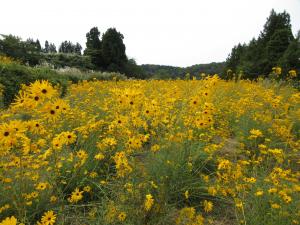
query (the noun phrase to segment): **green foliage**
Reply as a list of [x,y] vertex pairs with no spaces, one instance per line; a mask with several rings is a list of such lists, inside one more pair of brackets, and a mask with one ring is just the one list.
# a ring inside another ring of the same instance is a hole
[[39,41],[37,40],[36,42],[31,39],[29,39],[25,42],[21,40],[21,38],[11,35],[2,35],[4,39],[0,40],[0,53],[18,60],[31,66],[37,65],[39,63],[41,47]]
[[62,42],[59,48],[59,52],[62,53],[68,53],[81,55],[81,52],[82,48],[80,44],[79,43],[73,44],[73,43],[69,41],[66,41]]
[[60,68],[71,67],[80,69],[85,70],[95,69],[95,65],[92,64],[91,59],[90,57],[85,55],[71,54],[60,53],[56,54],[57,53],[52,54],[48,53],[50,54],[42,54],[42,62],[45,63],[52,65],[55,69]]
[[271,68],[275,66],[280,58],[284,53],[289,45],[293,40],[294,38],[292,34],[290,29],[278,29],[280,30],[276,30],[272,36],[267,44],[266,49],[266,55],[268,62],[268,68]]
[[56,47],[53,43],[49,43],[46,39],[45,44],[45,48],[41,50],[43,51],[41,52],[48,53],[55,53],[57,52]]
[[136,61],[133,59],[129,59],[127,63],[126,63],[124,68],[124,72],[128,77],[132,77],[140,79],[145,79],[147,78],[144,71],[142,67],[136,64]]
[[86,35],[87,40],[86,44],[86,48],[84,51],[84,55],[90,56],[91,60],[91,61],[97,68],[101,68],[102,66],[102,62],[101,45],[101,41],[99,37],[100,36],[100,32],[99,32],[97,27],[93,27]]
[[53,84],[59,84],[61,88],[61,95],[64,95],[66,91],[68,80],[76,81],[76,78],[72,78],[71,76],[61,76],[53,70],[46,68],[33,68],[24,66],[16,63],[6,64],[0,64],[0,84],[2,84],[4,88],[3,93],[3,98],[4,106],[8,106],[13,101],[15,96],[20,91],[21,84],[25,84],[27,85],[31,82],[38,80],[49,80]]
[[110,28],[103,34],[102,41],[102,49],[103,65],[104,69],[114,72],[120,71],[120,72],[124,71],[125,64],[126,64],[128,60],[125,52],[126,48],[123,42],[124,36],[114,28]]
[[86,35],[87,40],[86,43],[86,48],[84,51],[84,55],[90,57],[91,62],[94,66],[94,68],[102,71],[117,72],[123,73],[130,77],[141,78],[145,78],[145,76],[142,68],[136,64],[135,59],[127,59],[126,52],[125,53],[126,48],[123,42],[124,36],[114,28],[109,28],[103,35],[100,41],[100,33],[97,27],[93,27]]
[[291,42],[281,58],[280,57],[279,64],[283,69],[285,73],[286,72],[291,69],[296,69],[294,70],[300,71],[300,37],[296,38],[298,39],[295,39]]
[[73,68],[69,68],[67,69],[63,69],[56,71],[62,76],[66,76],[73,81],[74,78],[76,83],[79,80],[89,80],[87,81],[96,80],[114,80],[118,81],[121,80],[125,80],[128,78],[124,75],[119,73],[109,72],[98,72],[88,71],[84,71],[77,69]]
[[[290,15],[286,12],[280,13],[276,13],[273,9],[268,17],[263,30],[257,39],[253,38],[248,44],[239,44],[233,48],[230,54],[227,59],[224,74],[229,68],[235,73],[243,71],[245,78],[256,79],[260,75],[265,74],[269,74],[274,66],[278,66],[278,65],[285,60],[282,59],[289,47],[294,41],[294,37],[292,33],[290,21]],[[286,66],[290,61],[296,61],[295,54],[286,53],[291,57],[284,59],[289,62],[285,62]]]
[[169,66],[157,65],[145,64],[140,66],[144,70],[145,74],[144,76],[147,78],[169,79],[184,78],[185,74],[189,73],[194,76],[199,76],[200,73],[213,74],[221,74],[221,73],[224,69],[224,63],[220,63],[212,62],[214,63],[206,64],[199,64],[188,67],[182,68],[184,67],[177,67]]
[[[187,202],[192,205],[195,204],[199,204],[199,202],[207,197],[211,197],[207,192],[207,185],[203,179],[202,181],[199,174],[210,174],[214,173],[216,169],[214,166],[215,162],[209,158],[205,152],[199,150],[204,148],[204,143],[191,143],[187,142],[181,146],[173,145],[166,149],[163,149],[156,153],[151,154],[145,159],[146,163],[145,167],[148,172],[148,177],[149,181],[152,181],[159,186],[158,190],[158,194],[160,200],[174,206],[183,207]],[[188,192],[188,198],[184,195]],[[165,196],[163,200],[161,196]]]

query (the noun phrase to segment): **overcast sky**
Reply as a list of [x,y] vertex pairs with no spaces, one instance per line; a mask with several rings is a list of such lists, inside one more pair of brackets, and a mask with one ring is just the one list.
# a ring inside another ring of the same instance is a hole
[[85,35],[92,27],[97,26],[102,34],[107,28],[114,27],[123,34],[126,47],[126,52],[129,57],[135,58],[138,64],[158,64],[180,66],[187,66],[195,64],[224,61],[234,45],[240,42],[247,42],[253,37],[257,37],[273,7],[278,12],[285,10],[291,15],[292,30],[295,35],[300,28],[300,0],[175,0],[64,0],[2,0],[0,8],[0,34],[13,34],[25,39],[29,37],[38,38],[43,46],[45,40],[53,42],[58,46],[62,41],[67,40],[78,42],[85,48]]

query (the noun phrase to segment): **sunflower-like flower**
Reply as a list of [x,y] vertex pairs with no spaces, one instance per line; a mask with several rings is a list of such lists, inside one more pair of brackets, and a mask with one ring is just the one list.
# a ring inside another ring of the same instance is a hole
[[83,192],[85,191],[81,191],[79,190],[81,189],[77,188],[71,193],[71,197],[67,200],[69,200],[69,202],[73,203],[77,203],[79,201],[83,198]]
[[54,224],[56,220],[56,216],[52,210],[45,212],[41,219],[42,224],[45,225],[52,225]]
[[52,85],[47,81],[43,80],[41,81],[36,81],[30,85],[29,90],[31,97],[33,97],[36,101],[46,99],[50,99],[58,95],[58,93],[56,89],[52,87]]
[[1,223],[0,221],[0,225],[16,225],[17,223],[17,219],[13,216],[5,218]]

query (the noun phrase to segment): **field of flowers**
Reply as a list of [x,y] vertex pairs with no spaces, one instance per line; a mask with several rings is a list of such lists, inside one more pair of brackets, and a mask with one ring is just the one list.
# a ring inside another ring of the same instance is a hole
[[38,81],[22,88],[14,103],[7,109],[0,110],[0,224],[40,224],[44,225],[61,224],[78,224],[177,225],[232,224],[255,225],[277,225],[300,224],[300,93],[287,84],[268,80],[248,81],[223,81],[215,75],[202,80],[146,81],[92,81],[69,85],[66,96],[60,99],[59,87],[53,87],[46,81]]

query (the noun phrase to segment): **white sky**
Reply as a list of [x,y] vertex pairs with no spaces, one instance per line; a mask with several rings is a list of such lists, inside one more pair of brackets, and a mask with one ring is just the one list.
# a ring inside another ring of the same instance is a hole
[[83,0],[2,0],[0,7],[0,34],[13,34],[25,39],[29,37],[38,38],[43,46],[45,40],[55,43],[57,47],[62,41],[67,40],[80,43],[85,49],[85,35],[92,27],[97,26],[102,34],[108,27],[114,27],[124,35],[127,55],[136,59],[138,64],[156,64],[180,66],[187,66],[195,64],[223,61],[230,52],[232,47],[239,42],[246,42],[258,36],[272,8],[279,12],[286,10],[291,16],[292,29],[295,35],[300,28],[300,0],[180,0]]

